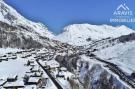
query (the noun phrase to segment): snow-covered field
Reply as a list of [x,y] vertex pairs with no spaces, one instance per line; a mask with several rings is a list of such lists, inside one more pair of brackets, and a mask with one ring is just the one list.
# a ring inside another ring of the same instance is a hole
[[[26,62],[27,61],[23,59],[18,56],[19,57],[15,60],[13,60],[9,59],[8,61],[4,61],[0,62],[0,78],[6,78],[11,76],[18,75],[21,77],[23,77],[25,72],[26,72],[28,68],[24,67],[24,65]],[[21,49],[18,49],[14,48],[16,49],[10,48],[0,48],[0,54],[1,56],[5,55],[5,54],[10,52],[14,53],[18,51],[21,51]]]
[[6,61],[0,63],[0,78],[7,78],[9,76],[13,76],[18,75],[20,77],[24,77],[25,73],[29,68],[25,67],[24,65],[26,62],[26,60],[20,58],[16,60],[9,60],[8,62]]

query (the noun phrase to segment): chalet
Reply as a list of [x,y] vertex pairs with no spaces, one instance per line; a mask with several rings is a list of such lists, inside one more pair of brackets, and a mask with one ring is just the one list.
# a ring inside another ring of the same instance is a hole
[[16,54],[12,54],[12,56],[18,56]]
[[39,77],[29,77],[28,82],[27,80],[26,85],[37,85],[41,83],[41,78]]
[[93,49],[92,52],[94,52],[98,50],[99,49]]
[[30,66],[30,62],[29,59],[25,65]]
[[23,52],[24,51],[20,51],[16,52],[16,54],[22,54]]
[[95,57],[97,55],[90,53],[92,54],[89,54],[90,57]]
[[26,64],[28,66],[34,65],[35,67],[34,60],[28,60]]
[[26,58],[26,56],[22,56],[21,58]]
[[34,63],[34,60],[29,60],[29,61],[31,64]]
[[51,69],[50,66],[47,65],[43,67],[46,69]]
[[10,56],[12,57],[8,57],[8,59],[13,59],[13,60],[17,59],[17,56]]
[[52,70],[57,70],[55,69],[60,68],[60,65],[57,61],[53,60],[49,60],[51,61],[47,61],[46,64],[48,67],[49,65],[49,69]]
[[63,67],[62,67],[58,70],[66,72],[67,70],[67,68]]
[[26,54],[21,57],[22,58],[26,58],[31,56],[31,54]]
[[40,67],[39,66],[35,66],[31,68],[30,71],[33,72],[39,72],[40,71]]
[[12,52],[8,52],[10,53],[6,53],[8,54],[12,54]]
[[30,64],[29,66],[32,68],[37,65],[34,64]]
[[2,57],[7,57],[7,55],[3,55]]
[[0,58],[1,61],[8,61],[8,58],[7,57],[4,57]]
[[18,76],[16,75],[14,76],[10,76],[7,78],[7,82],[12,82],[16,81]]
[[33,68],[37,66],[39,64],[34,63],[36,62],[32,63],[30,61],[30,65],[28,66],[31,66]]
[[33,76],[34,77],[42,77],[43,73],[44,72],[35,72]]
[[58,75],[57,73],[56,78],[60,77],[58,78],[64,78],[65,80],[65,74],[64,76],[63,72],[58,72]]
[[131,75],[131,76],[135,78],[135,73],[134,71]]
[[7,78],[7,82],[12,82],[16,81],[18,76],[16,75],[12,76],[10,76]]
[[36,54],[36,52],[32,52],[31,54]]
[[26,74],[27,76],[34,77],[42,77],[43,73],[44,72],[34,72],[32,73],[30,72]]
[[2,86],[6,89],[24,89],[24,82],[19,80],[12,82],[7,82]]

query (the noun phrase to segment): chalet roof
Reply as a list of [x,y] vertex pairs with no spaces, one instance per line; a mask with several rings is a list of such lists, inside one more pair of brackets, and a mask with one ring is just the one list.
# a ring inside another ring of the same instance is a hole
[[7,79],[16,79],[17,75],[9,75]]
[[41,76],[42,72],[37,72],[39,71],[35,72],[31,72],[26,74],[28,76]]
[[40,69],[39,66],[35,66],[31,69],[37,71]]
[[[0,80],[0,86],[2,85],[7,81],[4,80]],[[1,88],[0,87],[0,89],[1,89]]]
[[64,67],[61,67],[60,70],[65,71],[68,69]]
[[22,80],[18,80],[14,82],[8,82],[3,85],[3,87],[6,87],[4,88],[9,87],[24,87],[24,82]]
[[46,64],[52,68],[60,67],[60,65],[57,61],[53,60],[49,60],[51,61],[47,61]]
[[38,83],[41,78],[39,77],[30,77],[28,81],[28,82],[37,83]]

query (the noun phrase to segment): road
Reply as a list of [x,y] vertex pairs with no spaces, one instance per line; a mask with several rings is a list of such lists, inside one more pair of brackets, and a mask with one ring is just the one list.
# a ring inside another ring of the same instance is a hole
[[47,74],[56,86],[58,89],[63,89],[60,84],[59,84],[49,72],[49,71],[42,66],[38,60],[36,60],[36,61]]
[[[103,63],[107,64],[107,66],[105,67],[107,67],[113,72],[118,75],[120,79],[124,81],[133,88],[135,88],[135,83],[132,79],[128,78],[130,77],[128,76],[116,65],[112,63],[105,61],[93,54],[92,53],[93,56],[92,57],[97,60]],[[91,57],[91,56],[90,55],[90,57]]]

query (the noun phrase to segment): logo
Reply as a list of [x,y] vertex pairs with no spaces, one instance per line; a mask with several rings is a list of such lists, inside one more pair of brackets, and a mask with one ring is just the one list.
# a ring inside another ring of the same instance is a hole
[[110,22],[135,22],[135,18],[132,17],[134,17],[132,9],[131,11],[130,8],[125,4],[120,4],[113,13],[113,18],[110,18]]
[[113,15],[117,15],[118,17],[118,15],[123,16],[121,15],[125,16],[129,15],[132,16],[133,14],[131,10],[130,10],[128,6],[125,5],[127,4],[121,4],[121,6],[120,4],[114,12]]

